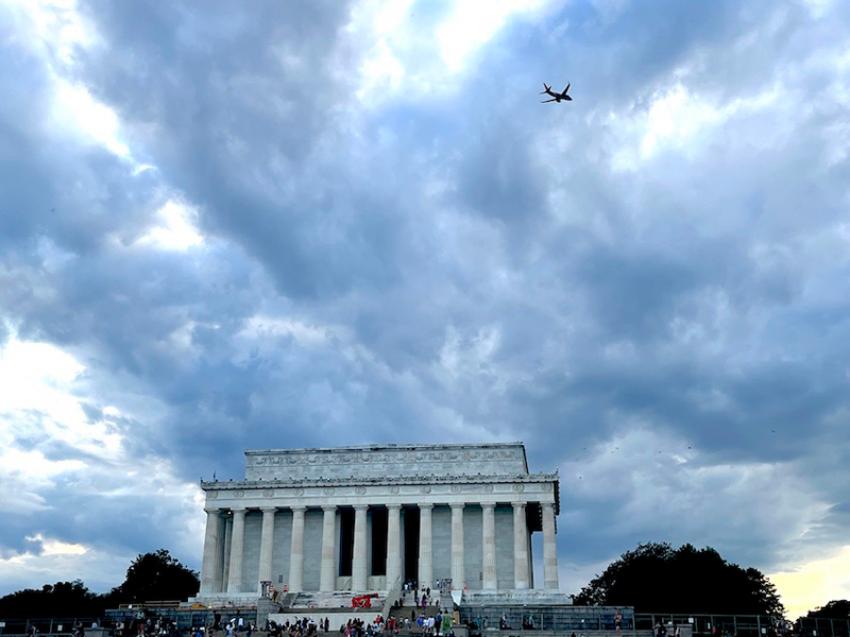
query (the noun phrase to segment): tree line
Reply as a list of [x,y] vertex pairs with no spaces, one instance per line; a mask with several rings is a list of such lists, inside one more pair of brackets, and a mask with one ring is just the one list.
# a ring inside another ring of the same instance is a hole
[[0,618],[22,618],[46,616],[63,617],[102,617],[105,610],[126,603],[137,603],[150,600],[184,600],[198,593],[199,585],[198,573],[184,566],[165,549],[160,549],[154,552],[138,555],[128,568],[124,582],[107,593],[100,594],[92,592],[79,580],[46,585],[39,589],[23,589],[0,598]]
[[[698,549],[688,543],[676,548],[666,543],[646,543],[624,553],[584,587],[573,599],[576,605],[632,606],[639,613],[689,613],[759,615],[779,618],[784,616],[784,609],[775,587],[759,570],[727,562],[717,551],[709,547]],[[182,564],[164,548],[154,552],[138,555],[128,568],[124,583],[104,594],[93,593],[79,580],[46,585],[39,589],[25,589],[0,598],[0,618],[19,618],[49,615],[101,617],[107,608],[115,608],[120,604],[159,600],[184,600],[195,595],[199,588],[198,574]],[[847,619],[850,609],[850,600],[836,600],[809,612],[806,617]]]

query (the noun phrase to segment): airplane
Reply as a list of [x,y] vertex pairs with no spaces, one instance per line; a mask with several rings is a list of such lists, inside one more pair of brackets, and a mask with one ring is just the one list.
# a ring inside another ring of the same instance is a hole
[[548,99],[541,102],[541,103],[556,102],[561,102],[561,100],[572,101],[572,97],[567,94],[570,88],[570,83],[568,83],[562,93],[557,93],[551,90],[551,87],[544,82],[543,84],[544,90],[539,94],[546,94],[552,97],[552,99]]

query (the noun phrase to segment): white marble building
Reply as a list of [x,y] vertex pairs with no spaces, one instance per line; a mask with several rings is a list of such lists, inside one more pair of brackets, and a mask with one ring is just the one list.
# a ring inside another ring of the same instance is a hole
[[[389,591],[401,581],[415,580],[424,585],[451,578],[452,588],[469,591],[557,590],[556,520],[559,504],[559,480],[556,473],[529,474],[524,446],[520,443],[489,444],[383,445],[314,449],[247,450],[245,480],[204,482],[207,518],[199,598],[255,599],[263,581],[287,591]],[[532,572],[531,532],[543,532],[544,583],[535,585]]]

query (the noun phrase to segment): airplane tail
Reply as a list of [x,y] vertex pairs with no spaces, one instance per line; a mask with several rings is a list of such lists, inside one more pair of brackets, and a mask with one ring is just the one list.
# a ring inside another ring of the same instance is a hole
[[545,94],[549,92],[551,88],[551,87],[544,82],[543,84],[544,88],[544,92],[543,90],[540,94]]

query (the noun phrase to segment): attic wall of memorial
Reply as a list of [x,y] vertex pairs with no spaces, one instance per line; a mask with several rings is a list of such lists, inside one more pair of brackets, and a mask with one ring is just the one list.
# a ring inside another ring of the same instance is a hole
[[511,443],[486,445],[446,445],[395,447],[246,451],[246,466],[245,479],[249,481],[294,480],[292,481],[359,477],[364,478],[379,478],[413,476],[516,476],[529,474],[523,445]]

